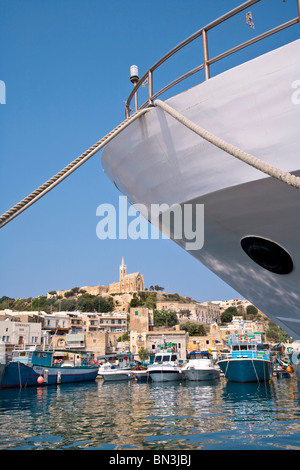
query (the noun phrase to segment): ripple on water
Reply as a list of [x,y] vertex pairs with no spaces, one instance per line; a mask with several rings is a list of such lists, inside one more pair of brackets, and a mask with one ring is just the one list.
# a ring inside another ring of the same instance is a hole
[[296,379],[276,381],[272,384],[232,384],[222,379],[212,383],[139,383],[131,382],[110,384],[99,381],[86,384],[74,384],[17,390],[0,390],[0,449],[171,449],[177,450],[238,448],[257,449],[300,449],[300,417],[299,385]]

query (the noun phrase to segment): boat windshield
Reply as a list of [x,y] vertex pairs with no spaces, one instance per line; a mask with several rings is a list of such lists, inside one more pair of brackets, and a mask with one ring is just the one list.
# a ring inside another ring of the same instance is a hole
[[164,362],[168,362],[172,361],[173,362],[177,360],[177,358],[176,354],[168,354],[166,355],[157,355],[154,362],[157,363]]
[[188,359],[210,359],[211,355],[209,352],[191,352],[188,357]]
[[256,345],[254,344],[236,344],[238,345],[233,345],[232,348],[233,351],[239,351],[239,350],[243,351],[250,350],[254,350],[256,349]]

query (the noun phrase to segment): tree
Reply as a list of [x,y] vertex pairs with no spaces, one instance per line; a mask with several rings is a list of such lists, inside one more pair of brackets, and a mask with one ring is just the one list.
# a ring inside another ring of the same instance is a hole
[[180,316],[183,317],[187,317],[189,319],[191,316],[191,311],[188,309],[181,309],[179,313]]
[[32,310],[39,310],[37,311],[45,310],[49,304],[48,300],[46,296],[39,296],[41,297],[34,298],[32,301]]
[[176,313],[169,310],[164,311],[154,310],[153,312],[154,326],[167,326],[171,327],[176,325],[178,323],[178,319]]
[[224,323],[230,323],[232,321],[233,315],[229,310],[230,309],[227,309],[222,313],[221,318],[221,322]]
[[277,325],[269,320],[269,326],[267,330],[266,331],[266,336],[267,340],[277,343],[290,341],[291,337],[288,334]]
[[251,315],[252,317],[256,317],[258,313],[258,309],[253,305],[248,305],[246,309],[246,311],[247,315]]
[[65,291],[64,296],[66,298],[75,296],[74,295],[74,294],[72,290],[70,290],[66,292]]
[[139,306],[139,299],[138,299],[134,297],[134,298],[131,299],[130,303],[130,307],[134,308]]
[[148,351],[143,347],[139,350],[139,357],[142,363],[143,362],[144,362],[146,356],[148,355]]
[[186,322],[180,326],[180,329],[188,332],[190,336],[205,336],[206,334],[206,332],[204,326],[202,325],[187,321],[188,322]]
[[8,308],[12,308],[14,304],[15,300],[16,299],[12,298],[6,296],[2,296],[0,299],[0,308],[3,309]]

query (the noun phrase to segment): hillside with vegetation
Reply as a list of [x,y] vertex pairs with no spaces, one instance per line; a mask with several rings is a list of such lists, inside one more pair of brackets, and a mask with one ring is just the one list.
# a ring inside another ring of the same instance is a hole
[[[102,312],[111,312],[118,306],[119,302],[115,297],[115,294],[105,296],[89,294],[76,286],[68,291],[62,296],[57,295],[56,291],[50,291],[51,298],[44,296],[16,299],[6,296],[0,297],[0,310],[9,309],[15,311],[43,311],[47,313],[53,313],[61,311]],[[145,291],[131,294],[131,300],[127,307],[145,307],[153,310],[154,327],[173,327],[179,323],[178,315],[174,312],[167,310],[161,311],[156,308],[158,301],[169,301],[185,303],[196,303],[197,301],[189,297],[181,296],[177,293],[174,294],[161,292],[160,286],[150,286],[150,289]],[[253,305],[249,305],[243,315],[244,320],[263,321],[265,325],[266,337],[267,341],[278,343],[285,342],[290,340],[290,336],[268,318],[260,312]],[[180,328],[188,332],[190,336],[200,336],[206,334],[205,326],[192,322],[188,321],[180,324]],[[230,323],[234,317],[242,314],[234,307],[229,307],[221,314],[221,324]],[[122,296],[122,294],[118,294],[118,297]]]

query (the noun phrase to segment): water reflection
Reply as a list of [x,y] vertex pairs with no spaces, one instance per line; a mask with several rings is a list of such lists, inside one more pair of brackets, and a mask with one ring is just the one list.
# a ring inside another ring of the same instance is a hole
[[43,387],[18,390],[0,390],[0,449],[180,449],[267,448],[300,448],[300,398],[299,382],[295,379],[275,380],[273,384],[236,384],[222,379],[216,382],[134,383],[136,382],[105,383],[99,380],[93,383]]

